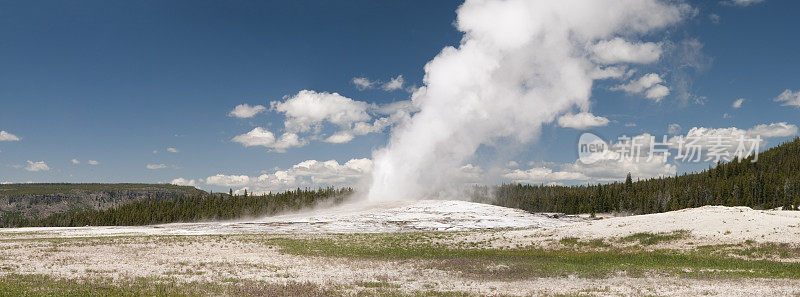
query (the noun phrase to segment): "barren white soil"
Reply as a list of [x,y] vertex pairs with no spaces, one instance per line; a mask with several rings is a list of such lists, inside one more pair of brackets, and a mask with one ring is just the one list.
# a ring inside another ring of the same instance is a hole
[[[185,281],[222,281],[231,278],[279,283],[290,281],[310,282],[324,286],[349,286],[366,281],[389,283],[400,291],[412,293],[425,290],[466,292],[481,295],[531,295],[580,294],[625,296],[658,295],[698,296],[800,295],[800,281],[792,279],[712,278],[686,278],[678,276],[654,276],[632,277],[621,275],[598,279],[571,276],[516,279],[476,279],[457,273],[436,269],[422,262],[305,256],[283,253],[276,247],[258,243],[264,238],[278,237],[303,238],[324,238],[332,233],[382,233],[416,231],[459,231],[441,241],[453,244],[478,243],[488,247],[506,247],[545,246],[555,244],[562,238],[573,237],[581,239],[614,239],[638,233],[666,233],[679,230],[690,233],[691,238],[662,244],[657,248],[683,248],[687,241],[697,244],[739,243],[746,241],[800,244],[800,212],[784,211],[761,211],[743,207],[705,207],[658,214],[592,220],[573,217],[556,218],[502,207],[459,201],[428,201],[373,204],[348,204],[332,208],[245,221],[169,224],[152,226],[0,229],[0,274],[42,274],[71,279],[91,277],[120,279],[167,276]],[[58,240],[30,240],[33,238],[62,238]]]
[[541,214],[532,214],[521,210],[485,204],[461,201],[423,200],[421,201],[399,201],[379,203],[349,203],[333,207],[292,214],[288,214],[251,220],[223,222],[181,223],[144,226],[120,226],[57,228],[20,228],[0,230],[9,233],[19,232],[26,233],[34,232],[38,235],[65,237],[127,235],[201,235],[224,234],[279,233],[378,233],[412,231],[456,231],[545,228],[565,226],[570,223],[583,220],[575,217],[557,219]]

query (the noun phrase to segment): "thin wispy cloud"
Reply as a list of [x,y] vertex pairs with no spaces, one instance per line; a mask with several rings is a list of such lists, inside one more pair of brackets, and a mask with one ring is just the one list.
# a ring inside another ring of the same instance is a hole
[[163,164],[148,164],[147,163],[146,168],[150,170],[155,170],[167,168],[167,165],[162,163]]

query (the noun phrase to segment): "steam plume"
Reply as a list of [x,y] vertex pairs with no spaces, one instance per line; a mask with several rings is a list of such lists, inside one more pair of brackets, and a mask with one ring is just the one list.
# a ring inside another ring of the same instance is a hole
[[592,45],[619,37],[630,39],[678,22],[690,8],[684,4],[665,3],[655,0],[467,0],[457,11],[457,29],[465,33],[458,47],[446,47],[425,66],[424,86],[412,95],[413,102],[420,110],[411,120],[395,128],[386,147],[373,153],[374,166],[368,198],[372,200],[403,199],[417,199],[442,195],[457,182],[454,178],[459,168],[467,163],[481,145],[490,144],[500,138],[509,138],[521,143],[532,141],[538,136],[541,126],[575,107],[587,112],[594,78],[603,65],[591,53]]

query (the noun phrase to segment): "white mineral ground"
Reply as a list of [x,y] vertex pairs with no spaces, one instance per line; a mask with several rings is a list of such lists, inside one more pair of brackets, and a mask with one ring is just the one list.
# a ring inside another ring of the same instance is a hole
[[[116,279],[169,276],[187,281],[219,281],[231,278],[275,282],[306,281],[322,285],[352,285],[359,281],[381,281],[393,283],[403,292],[413,292],[417,290],[460,291],[482,294],[534,295],[571,294],[587,292],[597,295],[677,295],[687,296],[708,295],[735,296],[800,294],[800,281],[788,279],[692,278],[665,276],[629,277],[622,275],[599,279],[586,279],[574,277],[549,277],[518,280],[475,280],[459,274],[431,268],[411,260],[398,261],[300,256],[281,253],[276,247],[231,237],[193,235],[244,234],[308,238],[325,237],[329,233],[360,233],[422,231],[461,231],[443,240],[455,243],[481,243],[491,247],[548,246],[565,237],[614,239],[641,232],[659,233],[682,230],[692,235],[687,238],[649,247],[681,249],[706,244],[739,243],[746,241],[800,244],[800,211],[756,210],[745,207],[710,206],[658,214],[608,218],[597,220],[568,216],[557,217],[490,205],[459,201],[426,201],[371,204],[357,203],[299,213],[243,221],[166,224],[150,226],[0,229],[0,275],[10,273],[36,273],[68,278],[107,277]],[[54,241],[28,239],[33,238],[81,238],[86,240]],[[157,235],[189,235],[159,240]],[[119,239],[101,240],[93,237],[114,237]]]

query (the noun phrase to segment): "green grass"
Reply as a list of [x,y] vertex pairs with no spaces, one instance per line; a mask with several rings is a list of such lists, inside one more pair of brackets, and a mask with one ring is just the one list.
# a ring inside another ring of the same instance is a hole
[[356,283],[361,287],[352,292],[348,293],[345,288],[336,286],[324,287],[308,282],[289,282],[281,284],[256,281],[244,281],[234,279],[219,283],[205,282],[195,282],[183,283],[168,279],[141,278],[122,281],[114,281],[107,279],[89,279],[75,280],[61,279],[43,275],[28,275],[13,274],[0,277],[0,296],[24,296],[28,297],[49,296],[61,297],[84,296],[263,296],[268,297],[299,296],[364,296],[403,297],[413,296],[426,297],[465,297],[474,295],[462,292],[422,291],[415,291],[407,294],[396,289],[400,286],[387,283],[377,282],[366,282]]
[[636,233],[632,235],[620,238],[620,242],[638,242],[638,244],[646,246],[653,245],[663,242],[668,242],[682,239],[686,238],[690,235],[690,231],[679,230],[668,233],[660,233],[656,234],[652,233]]
[[0,277],[0,296],[197,296],[224,293],[223,287],[209,283],[194,283],[180,284],[168,281],[148,279],[139,279],[116,283],[110,280],[102,279],[95,279],[88,281],[60,279],[42,275],[24,275],[12,274]]
[[608,244],[602,239],[594,239],[586,241],[582,241],[575,237],[565,237],[559,241],[562,245],[579,248],[581,247],[596,248],[607,248],[612,246]]
[[[538,248],[509,249],[455,248],[423,242],[424,235],[400,235],[396,237],[376,234],[368,236],[343,235],[339,237],[319,239],[303,239],[275,238],[265,239],[262,243],[279,246],[282,252],[297,255],[333,257],[346,257],[383,260],[422,260],[433,268],[456,271],[466,276],[482,279],[519,279],[535,277],[554,277],[574,275],[580,277],[601,278],[619,272],[635,277],[647,274],[676,275],[692,277],[755,277],[800,279],[800,263],[789,263],[761,260],[748,260],[700,251],[651,250],[609,247],[599,250],[583,250],[572,248],[549,250]],[[633,236],[646,244],[653,244],[679,235]],[[585,245],[600,245],[588,241]],[[567,238],[566,243],[574,242]]]
[[[631,277],[661,275],[694,278],[777,278],[800,279],[800,263],[773,261],[778,258],[800,258],[800,248],[786,244],[745,242],[740,244],[698,246],[688,250],[653,249],[648,246],[667,241],[681,239],[688,235],[681,232],[665,234],[637,234],[618,240],[581,240],[577,238],[562,238],[556,247],[490,248],[452,243],[461,233],[420,232],[416,233],[319,235],[311,237],[291,237],[265,234],[251,235],[159,236],[137,238],[123,237],[80,239],[39,239],[44,243],[55,247],[77,245],[101,245],[154,243],[179,244],[198,242],[246,242],[278,247],[281,252],[294,255],[363,259],[394,262],[447,271],[470,279],[504,281],[548,277],[574,276],[588,278],[602,278],[621,273]],[[329,287],[305,283],[274,284],[234,279],[213,283],[179,283],[168,277],[157,279],[137,279],[125,281],[114,281],[102,279],[86,279],[76,282],[38,275],[11,275],[0,277],[0,296],[197,296],[214,295],[237,296],[344,296],[470,296],[462,292],[421,291],[403,294],[398,284],[385,278],[355,280],[347,286]],[[175,277],[194,273],[191,265],[185,264],[173,272]]]

